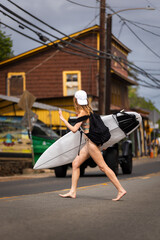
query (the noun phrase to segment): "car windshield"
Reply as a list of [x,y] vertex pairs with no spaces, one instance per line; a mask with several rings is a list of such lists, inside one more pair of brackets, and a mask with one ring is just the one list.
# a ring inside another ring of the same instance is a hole
[[46,125],[40,121],[37,121],[34,125],[32,132],[33,135],[47,135],[49,137],[57,139],[61,137],[54,131]]

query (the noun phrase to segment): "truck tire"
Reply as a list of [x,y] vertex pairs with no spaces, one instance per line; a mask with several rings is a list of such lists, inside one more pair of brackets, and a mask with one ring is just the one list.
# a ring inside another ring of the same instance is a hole
[[127,157],[126,155],[123,161],[122,160],[121,166],[123,174],[131,174],[132,172],[132,149],[133,148],[129,147]]
[[110,147],[106,150],[105,151],[103,156],[106,163],[113,171],[117,176],[118,174],[118,151],[117,149],[113,147]]
[[66,177],[67,170],[67,166],[61,166],[54,168],[56,177],[57,177],[61,178]]

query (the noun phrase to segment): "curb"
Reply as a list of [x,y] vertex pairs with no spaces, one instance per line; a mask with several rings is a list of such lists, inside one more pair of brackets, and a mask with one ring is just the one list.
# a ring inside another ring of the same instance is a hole
[[[0,182],[4,182],[11,181],[20,180],[40,178],[55,177],[55,174],[53,169],[44,169],[36,170],[29,168],[25,169],[24,169],[22,174],[10,176],[4,176],[0,177]],[[153,161],[160,161],[160,155],[156,156],[158,157],[151,158],[147,156],[140,157],[136,158],[133,158],[133,163],[137,165],[138,164],[140,164],[144,162],[149,162],[149,163]],[[100,169],[98,168],[99,167],[93,168],[88,167],[86,170],[86,172],[95,172],[97,168],[97,171]],[[71,174],[72,169],[68,169],[68,174]]]

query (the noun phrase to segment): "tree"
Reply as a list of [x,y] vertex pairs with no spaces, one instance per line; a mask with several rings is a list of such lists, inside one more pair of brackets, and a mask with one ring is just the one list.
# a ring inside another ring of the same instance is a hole
[[140,108],[141,108],[153,111],[154,110],[155,110],[158,112],[160,111],[155,107],[153,102],[151,100],[147,100],[143,97],[138,96],[137,90],[138,92],[138,87],[129,87],[129,96],[130,108],[134,108],[136,106]]
[[9,35],[8,37],[4,31],[3,33],[0,29],[0,61],[3,61],[8,59],[12,57],[13,56],[12,45],[13,47],[12,41]]

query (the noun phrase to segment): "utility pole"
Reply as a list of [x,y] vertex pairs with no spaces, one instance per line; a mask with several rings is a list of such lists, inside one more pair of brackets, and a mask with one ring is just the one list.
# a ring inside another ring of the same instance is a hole
[[106,55],[105,54],[101,52],[105,52],[106,49],[105,48],[105,14],[106,1],[105,0],[101,0],[100,3],[100,51],[99,68],[99,114],[104,115],[105,113],[105,67],[106,63],[105,58],[102,58]]
[[[109,55],[106,60],[106,89],[105,87],[106,91],[106,99],[105,110],[105,114],[110,114],[110,110],[111,96],[111,58]],[[106,51],[107,53],[111,53],[111,49],[112,35],[112,17],[109,13],[107,16],[107,20],[105,21],[107,21],[106,32]]]

